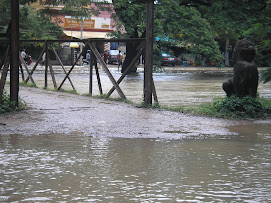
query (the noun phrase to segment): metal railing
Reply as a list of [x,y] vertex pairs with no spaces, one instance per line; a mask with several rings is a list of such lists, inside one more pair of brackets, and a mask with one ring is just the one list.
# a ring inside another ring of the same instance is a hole
[[[143,55],[145,51],[146,41],[145,39],[90,39],[86,40],[20,40],[20,43],[44,43],[43,48],[33,66],[30,67],[25,61],[19,53],[21,77],[24,83],[32,83],[36,86],[35,80],[32,76],[35,71],[42,60],[45,53],[45,60],[44,62],[45,66],[44,73],[45,71],[44,84],[45,88],[49,87],[48,86],[48,69],[51,76],[54,87],[56,90],[60,90],[67,79],[71,85],[72,89],[76,91],[76,89],[70,77],[69,77],[73,70],[76,65],[80,59],[83,53],[85,53],[87,48],[89,48],[92,56],[89,65],[90,74],[89,89],[89,94],[92,95],[93,87],[93,67],[95,71],[100,94],[103,94],[101,82],[98,69],[97,62],[99,62],[112,84],[112,87],[106,95],[108,98],[116,89],[121,99],[126,99],[126,97],[119,85],[125,77],[132,67],[134,67],[138,61],[141,55]],[[96,45],[99,43],[103,43],[106,42],[118,42],[135,43],[139,43],[136,56],[135,55],[130,63],[122,74],[120,78],[116,80],[112,75],[106,63],[100,54],[98,50]],[[63,43],[66,42],[77,42],[82,43],[85,45],[74,61],[71,67],[67,71],[65,68],[62,61],[59,56],[53,45],[55,43]],[[9,46],[8,46],[5,54],[1,61],[0,70],[2,69],[0,84],[0,102],[2,101],[2,97],[7,75],[9,64]],[[49,51],[54,54],[55,58],[60,65],[62,69],[65,76],[58,84],[54,73],[54,66],[50,57]],[[152,82],[153,88],[153,92],[154,100],[158,103],[157,95],[155,90],[153,80]],[[6,40],[0,40],[0,42],[9,42]],[[27,74],[27,77],[24,77],[24,70]]]

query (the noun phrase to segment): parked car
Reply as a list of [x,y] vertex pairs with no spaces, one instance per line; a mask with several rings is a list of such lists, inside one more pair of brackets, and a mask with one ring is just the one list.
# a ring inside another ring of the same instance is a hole
[[109,50],[108,53],[108,64],[117,63],[118,61],[117,60],[117,56],[119,53],[119,51],[117,50]]
[[167,53],[162,53],[162,65],[169,65],[174,66],[178,64],[178,58],[171,55]]

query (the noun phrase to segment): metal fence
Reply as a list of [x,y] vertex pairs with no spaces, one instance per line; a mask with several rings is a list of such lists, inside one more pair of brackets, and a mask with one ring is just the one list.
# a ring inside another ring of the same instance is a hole
[[[121,99],[127,99],[119,85],[125,77],[132,67],[134,67],[138,61],[141,55],[145,55],[146,45],[146,39],[90,39],[88,40],[20,40],[20,44],[31,43],[36,43],[43,44],[41,49],[42,51],[37,55],[37,59],[34,63],[34,65],[29,66],[21,55],[19,53],[20,66],[19,64],[22,80],[25,83],[31,83],[36,86],[33,74],[41,62],[44,63],[44,71],[45,75],[44,80],[44,85],[46,89],[48,86],[48,74],[51,75],[52,81],[55,89],[60,90],[67,79],[71,86],[76,92],[76,88],[71,80],[70,75],[74,69],[74,68],[82,56],[87,50],[85,49],[90,49],[91,59],[89,62],[89,80],[89,94],[92,95],[93,87],[93,67],[95,71],[100,94],[103,94],[102,88],[102,84],[100,79],[97,61],[102,67],[112,84],[112,87],[106,95],[108,98],[116,90],[119,95]],[[122,74],[121,77],[116,80],[112,75],[106,63],[97,48],[97,45],[106,42],[114,42],[137,43],[139,44],[137,52],[133,58],[128,66]],[[66,42],[71,43],[75,42],[84,44],[84,48],[80,50],[76,57],[73,61],[69,69],[63,65],[63,61],[55,49],[54,44],[68,43]],[[2,58],[0,66],[0,70],[2,70],[1,78],[0,83],[0,102],[2,101],[2,97],[10,62],[9,49],[10,45],[7,45],[7,48]],[[57,81],[54,72],[55,68],[52,62],[52,55],[57,62],[60,66],[65,76],[61,81]],[[152,80],[153,88],[153,93],[154,99],[157,103],[158,101],[153,81]],[[5,43],[9,42],[6,40],[1,40],[0,42]],[[24,73],[28,74],[25,77]]]

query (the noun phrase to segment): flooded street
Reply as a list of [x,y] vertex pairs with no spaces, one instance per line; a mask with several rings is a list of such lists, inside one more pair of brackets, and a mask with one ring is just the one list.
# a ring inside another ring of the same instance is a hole
[[54,134],[34,136],[22,136],[18,135],[0,136],[0,202],[7,202],[100,202],[223,202],[269,202],[271,198],[271,176],[270,172],[271,166],[271,127],[269,131],[262,134],[244,133],[223,139],[217,137],[210,139],[190,139],[180,140],[115,138],[74,135],[66,135]]
[[[164,67],[166,72],[162,73],[154,73],[154,81],[160,105],[175,106],[197,106],[203,103],[212,101],[214,97],[222,97],[226,95],[222,89],[222,83],[229,79],[232,75],[232,69],[228,68],[221,69],[213,68],[200,68],[187,67],[185,70],[177,67]],[[143,93],[143,84],[144,76],[143,69],[139,68],[137,74],[126,76],[120,85],[121,88],[128,99],[138,104],[142,103]],[[89,91],[89,70],[87,66],[81,67],[79,66],[69,75],[78,93],[83,94],[87,94]],[[100,69],[99,70],[104,95],[110,90],[113,85],[110,81],[105,72]],[[267,84],[260,83],[258,91],[260,96],[263,97],[271,98],[271,86],[268,82]],[[39,87],[44,87],[44,71],[38,71],[34,73],[33,78]],[[93,71],[93,95],[99,95],[99,91],[95,71]],[[109,68],[116,81],[121,75],[120,71],[118,71],[116,66],[109,65]],[[61,83],[65,76],[59,67],[55,75],[58,86]],[[63,86],[63,89],[68,90],[73,90],[67,78]],[[54,89],[51,77],[48,72],[48,87]],[[111,97],[119,98],[119,96],[115,90]]]
[[[100,99],[63,92],[41,90],[44,85],[44,73],[38,70],[32,77],[40,88],[20,87],[20,97],[28,103],[27,110],[0,116],[0,202],[191,202],[271,202],[271,120],[230,120],[195,116],[156,109],[137,108],[133,105],[120,102]],[[212,97],[225,95],[220,85],[231,76],[231,71],[203,69],[199,71],[168,68],[166,73],[154,73],[154,80],[160,104],[171,106],[196,106],[202,103],[212,101]],[[143,72],[127,76],[121,84],[124,93],[132,102],[141,103],[143,91]],[[87,67],[77,69],[70,76],[79,94],[88,94],[89,77]],[[268,83],[259,85],[259,94],[264,97],[271,98],[271,87]],[[104,72],[100,71],[104,93],[108,92],[112,85]],[[122,74],[111,66],[112,75],[117,79]],[[56,71],[57,85],[64,77],[63,73]],[[99,93],[95,78],[93,85],[95,96]],[[63,89],[72,89],[67,79]],[[53,84],[50,78],[49,87],[53,89]],[[119,97],[115,91],[113,97]]]

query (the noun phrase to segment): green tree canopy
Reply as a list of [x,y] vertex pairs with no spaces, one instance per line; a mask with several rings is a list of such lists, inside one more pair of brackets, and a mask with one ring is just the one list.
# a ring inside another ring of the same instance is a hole
[[[252,41],[257,49],[257,53],[256,62],[258,66],[271,66],[271,38],[270,40],[271,32],[271,0],[238,0],[240,1],[232,0],[223,0],[218,1],[208,1],[209,4],[208,7],[198,4],[198,9],[202,14],[202,16],[210,22],[216,40],[220,42],[220,47],[226,48],[223,45],[228,38],[230,40],[232,46],[240,39],[245,37]],[[271,68],[261,73],[261,78],[265,83],[271,79]]]
[[[32,2],[36,2],[33,0],[23,0],[25,1],[20,1],[20,28],[19,26],[20,32],[20,39],[57,39],[61,36],[62,32],[62,29],[57,25],[51,22],[51,20],[43,14],[39,13],[28,5],[28,3]],[[10,0],[0,0],[0,24],[2,32],[6,32],[10,21],[11,16],[10,9]]]
[[[212,36],[211,28],[208,22],[200,16],[201,15],[196,8],[191,7],[179,6],[180,1],[170,0],[160,0],[155,2],[155,20],[154,31],[155,37],[162,39],[168,39],[160,41],[158,46],[177,47],[182,47],[193,53],[208,57],[213,61],[221,61],[222,57],[219,50],[219,46]],[[116,14],[115,18],[119,20],[125,28],[126,32],[123,36],[132,38],[139,37],[144,33],[146,26],[146,5],[144,0],[113,0],[113,3]]]
[[178,1],[166,0],[160,0],[158,5],[156,7],[155,33],[157,36],[162,35],[169,37],[178,46],[183,46],[192,53],[201,55],[210,58],[210,60],[218,62],[221,61],[222,57],[217,43],[214,39],[211,31],[211,27],[208,21],[203,18],[202,17],[198,10],[194,7],[179,6]]
[[20,39],[59,39],[63,32],[61,28],[54,23],[52,23],[50,19],[45,16],[44,14],[40,14],[30,7],[26,6],[25,6],[20,9]]
[[199,4],[197,8],[205,19],[210,23],[214,37],[220,44],[221,50],[225,50],[226,41],[229,40],[231,45],[234,46],[237,41],[242,38],[246,37],[254,42],[257,47],[257,42],[251,37],[251,33],[248,32],[248,30],[252,31],[251,28],[259,25],[259,23],[264,19],[270,22],[270,9],[267,0],[241,0],[237,1],[233,0],[220,0],[218,1],[209,1],[209,7],[200,5]]

